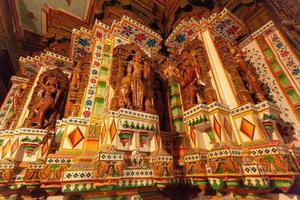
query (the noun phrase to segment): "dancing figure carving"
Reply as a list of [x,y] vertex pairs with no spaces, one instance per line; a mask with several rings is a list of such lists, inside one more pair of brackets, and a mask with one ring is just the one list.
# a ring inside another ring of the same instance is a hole
[[28,118],[27,127],[36,128],[46,128],[52,124],[52,122],[56,120],[54,115],[56,115],[55,108],[60,108],[61,106],[59,103],[68,85],[68,77],[59,69],[54,69],[43,73],[40,77],[36,87],[33,94],[31,102],[29,106],[30,113]]

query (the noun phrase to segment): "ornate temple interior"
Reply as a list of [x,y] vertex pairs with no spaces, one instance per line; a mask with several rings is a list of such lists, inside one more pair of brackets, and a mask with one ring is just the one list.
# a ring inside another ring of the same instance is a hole
[[300,199],[300,4],[297,0],[92,0],[0,0],[0,199],[32,199],[71,200],[81,199],[126,200],[178,199],[182,200],[201,199]]

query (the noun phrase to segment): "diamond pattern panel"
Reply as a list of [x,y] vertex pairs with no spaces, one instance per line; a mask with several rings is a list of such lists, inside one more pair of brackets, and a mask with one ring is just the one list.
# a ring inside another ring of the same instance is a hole
[[224,118],[224,127],[227,133],[230,137],[231,139],[232,137],[232,128],[230,124],[226,118]]
[[10,139],[2,148],[2,158],[4,158],[9,151],[10,147]]
[[110,128],[110,134],[111,140],[112,142],[117,132],[117,128],[116,127],[114,119]]
[[190,136],[194,144],[196,144],[196,135],[194,131],[192,130],[194,129],[190,129]]
[[11,155],[16,151],[19,146],[19,140],[17,139],[18,140],[14,140],[16,141],[12,144],[11,149]]
[[42,147],[41,155],[44,156],[48,149],[48,141],[46,141],[44,145]]
[[79,128],[78,126],[75,130],[70,133],[68,137],[71,144],[74,149],[84,138],[84,137],[80,129]]
[[215,132],[219,138],[220,140],[221,138],[221,126],[219,122],[218,121],[214,115],[214,119],[213,128]]
[[247,119],[243,118],[242,119],[241,125],[240,127],[240,131],[242,132],[252,140],[253,140],[254,133],[255,129],[255,125],[248,121]]
[[156,139],[158,150],[160,148],[161,140],[160,134],[159,133],[157,129],[156,134]]
[[105,138],[106,130],[106,126],[105,123],[103,127],[100,135],[101,139],[101,144],[103,144]]

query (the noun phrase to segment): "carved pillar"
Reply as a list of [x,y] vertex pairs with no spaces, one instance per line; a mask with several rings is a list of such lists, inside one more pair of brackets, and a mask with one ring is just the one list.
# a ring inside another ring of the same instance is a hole
[[64,119],[70,116],[77,117],[79,114],[81,104],[83,96],[84,96],[84,91],[88,83],[88,79],[90,70],[90,63],[87,59],[83,61],[78,61],[77,65],[74,68],[70,85],[70,87],[67,99],[66,107],[64,115]]
[[252,99],[243,82],[242,79],[239,74],[237,67],[238,65],[235,60],[229,49],[227,42],[223,39],[219,37],[216,37],[216,46],[218,50],[222,60],[225,68],[229,74],[237,95],[239,102],[239,104],[244,104],[252,102]]
[[122,48],[116,48],[113,53],[113,66],[117,66],[115,67],[114,67],[112,72],[112,76],[116,76],[116,78],[117,79],[111,80],[111,84],[114,89],[114,95],[111,101],[110,108],[112,110],[117,110],[120,108],[119,103],[120,93],[122,78],[123,78],[125,69],[123,65],[126,58],[126,54],[124,52]]
[[196,51],[197,51],[196,56],[197,61],[199,64],[201,69],[200,72],[200,76],[205,85],[204,89],[204,93],[205,103],[208,104],[209,104],[215,101],[218,101],[216,92],[213,87],[212,85],[211,78],[209,74],[210,68],[209,58],[208,57],[205,49],[203,43],[199,41],[197,44]]
[[72,115],[72,109],[77,100],[77,96],[79,88],[80,76],[81,71],[80,70],[81,61],[79,61],[75,67],[73,72],[72,77],[70,84],[70,87],[67,99],[66,107],[64,115],[65,118]]
[[82,101],[84,96],[85,88],[87,87],[89,79],[89,76],[91,65],[90,61],[86,61],[85,63],[84,61],[80,67],[80,71],[81,81],[80,81],[75,104],[73,105],[72,112],[72,116],[79,116],[80,107],[82,106]]

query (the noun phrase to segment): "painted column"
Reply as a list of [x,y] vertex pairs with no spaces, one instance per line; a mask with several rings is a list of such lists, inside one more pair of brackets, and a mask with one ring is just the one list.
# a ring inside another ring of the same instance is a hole
[[208,55],[211,65],[212,73],[213,75],[216,79],[216,86],[219,88],[217,89],[220,93],[220,99],[221,103],[228,105],[229,105],[230,108],[234,108],[238,106],[239,105],[235,94],[230,82],[229,83],[228,75],[223,64],[215,45],[211,33],[210,29],[206,30],[202,33],[203,39]]

